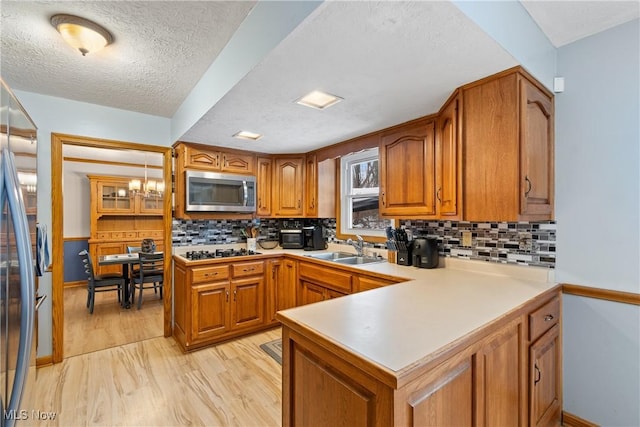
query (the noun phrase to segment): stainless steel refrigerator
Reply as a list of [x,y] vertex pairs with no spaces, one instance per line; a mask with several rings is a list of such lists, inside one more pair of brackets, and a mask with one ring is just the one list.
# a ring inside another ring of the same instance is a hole
[[29,396],[35,380],[36,280],[35,276],[36,226],[36,182],[37,176],[36,127],[8,87],[1,78],[0,109],[0,396],[2,407],[2,427],[11,427],[21,420],[31,419],[36,408],[30,407]]

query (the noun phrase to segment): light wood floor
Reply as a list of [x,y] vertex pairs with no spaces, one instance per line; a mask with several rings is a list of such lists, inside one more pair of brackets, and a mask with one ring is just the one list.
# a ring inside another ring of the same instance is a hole
[[281,366],[262,350],[259,345],[280,337],[282,331],[278,328],[184,355],[172,338],[160,337],[82,355],[66,358],[62,363],[38,369],[34,394],[27,397],[29,415],[32,410],[55,413],[55,420],[43,421],[29,418],[24,425],[55,426],[99,425],[104,426],[257,426],[281,426]]
[[67,287],[64,291],[64,358],[72,356],[141,341],[151,338],[163,336],[163,301],[151,290],[145,290],[141,310],[135,306],[129,309],[122,309],[117,300],[117,292],[105,292],[97,293],[94,308],[94,313],[90,314],[86,306],[87,291],[85,287]]

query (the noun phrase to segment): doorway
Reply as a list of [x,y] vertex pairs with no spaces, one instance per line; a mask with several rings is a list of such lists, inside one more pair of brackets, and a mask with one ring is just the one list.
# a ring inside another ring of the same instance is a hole
[[[112,150],[125,150],[137,152],[158,154],[162,156],[162,178],[165,183],[171,183],[171,147],[164,147],[60,134],[53,133],[52,138],[51,150],[52,196],[52,324],[53,349],[52,360],[56,364],[64,359],[65,290],[64,285],[64,202],[63,174],[64,162],[63,147],[68,146],[85,147]],[[171,278],[171,256],[166,256],[164,262],[164,297],[162,301],[162,324],[163,334],[166,338],[171,335],[171,303],[172,299]],[[171,204],[171,191],[167,190],[163,193],[162,204],[163,218],[162,225],[164,233],[163,245],[165,254],[171,254],[171,229],[172,225]],[[172,188],[167,184],[167,189]]]

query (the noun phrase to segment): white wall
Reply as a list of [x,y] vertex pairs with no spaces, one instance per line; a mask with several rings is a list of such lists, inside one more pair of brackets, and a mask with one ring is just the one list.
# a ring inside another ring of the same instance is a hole
[[[561,282],[640,293],[640,121],[640,26],[637,20],[558,49],[558,75],[565,77],[566,91],[556,96],[556,216],[558,225],[556,279]],[[564,296],[564,409],[569,412],[596,423],[608,426],[639,426],[640,419],[640,307],[573,296]]]
[[[170,131],[170,119],[74,101],[27,92],[15,90],[14,93],[34,121],[38,129],[38,221],[46,225],[51,230],[51,143],[51,133],[60,133],[161,146],[171,146]],[[45,274],[39,282],[39,292],[48,296],[38,312],[38,357],[52,355],[52,324],[51,297],[52,281],[51,274]]]

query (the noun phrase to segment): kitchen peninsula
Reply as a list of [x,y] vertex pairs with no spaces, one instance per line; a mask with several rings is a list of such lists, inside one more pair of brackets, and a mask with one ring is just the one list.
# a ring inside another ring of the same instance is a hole
[[[283,425],[383,426],[487,425],[547,425],[559,422],[561,405],[560,314],[560,288],[552,283],[532,277],[512,277],[442,268],[431,270],[405,269],[415,280],[280,312],[276,316],[283,324]],[[379,264],[370,269],[403,268],[398,266]]]

